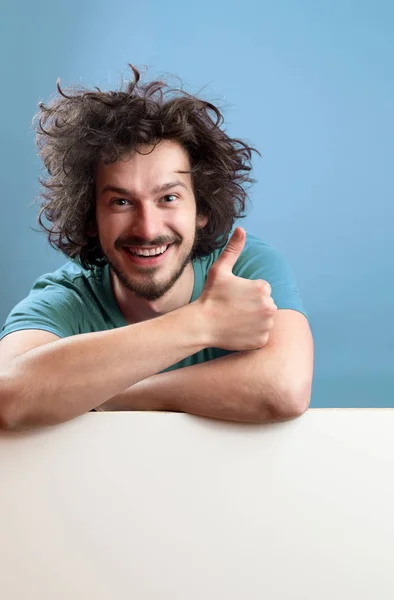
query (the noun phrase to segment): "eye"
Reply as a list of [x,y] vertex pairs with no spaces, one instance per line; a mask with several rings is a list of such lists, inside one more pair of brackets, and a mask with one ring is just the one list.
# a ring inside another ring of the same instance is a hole
[[124,204],[120,204],[121,202],[123,203],[130,202],[126,199],[122,198],[113,198],[115,199],[111,200],[111,204],[114,204],[120,206],[124,206]]
[[[177,196],[173,195],[165,195],[162,200],[165,202],[163,203],[170,203],[177,199]],[[167,200],[170,199],[169,201]]]

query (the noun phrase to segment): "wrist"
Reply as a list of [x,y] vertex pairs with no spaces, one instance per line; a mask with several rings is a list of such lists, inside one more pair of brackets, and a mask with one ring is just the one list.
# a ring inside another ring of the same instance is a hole
[[197,339],[202,349],[215,346],[213,321],[206,303],[200,298],[186,306],[189,310],[189,318],[193,326],[193,334]]

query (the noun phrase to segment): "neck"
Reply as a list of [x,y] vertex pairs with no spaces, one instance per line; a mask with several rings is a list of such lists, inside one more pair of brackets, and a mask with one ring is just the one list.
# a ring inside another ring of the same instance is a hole
[[170,290],[163,296],[155,301],[149,301],[136,296],[135,293],[126,288],[119,280],[115,273],[110,268],[110,277],[113,293],[116,301],[126,321],[131,324],[151,319],[162,315],[182,307],[189,303],[192,297],[194,282],[194,270],[191,261],[185,269],[181,276]]

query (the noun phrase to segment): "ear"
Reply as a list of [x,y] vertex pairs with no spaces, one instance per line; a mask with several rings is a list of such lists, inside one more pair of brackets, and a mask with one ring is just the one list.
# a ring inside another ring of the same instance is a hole
[[197,218],[197,224],[198,228],[202,228],[205,227],[208,221],[208,216],[204,215],[198,215]]

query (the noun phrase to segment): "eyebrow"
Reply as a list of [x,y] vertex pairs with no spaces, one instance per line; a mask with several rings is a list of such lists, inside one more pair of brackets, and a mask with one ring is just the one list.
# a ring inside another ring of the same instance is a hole
[[[163,192],[178,186],[183,186],[186,190],[187,188],[186,184],[179,180],[175,180],[155,187],[152,189],[152,193],[156,194],[157,193]],[[121,187],[109,184],[107,184],[102,188],[101,195],[108,191],[110,191],[131,197],[135,196],[131,191]]]

